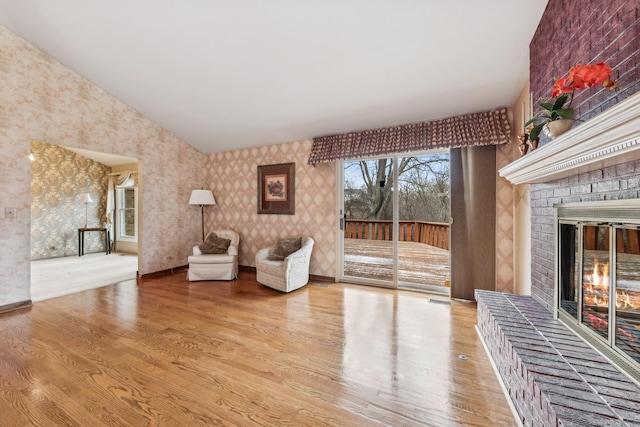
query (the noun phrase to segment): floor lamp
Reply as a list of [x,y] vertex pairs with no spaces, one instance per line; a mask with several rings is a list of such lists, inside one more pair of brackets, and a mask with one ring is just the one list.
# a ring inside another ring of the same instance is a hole
[[201,207],[202,223],[202,240],[203,242],[205,237],[204,230],[204,205],[216,205],[215,199],[212,192],[209,190],[199,189],[201,190],[193,190],[189,202],[190,205],[198,205]]
[[88,226],[88,205],[89,203],[93,203],[90,193],[85,193],[83,197],[83,201],[85,204],[85,223],[84,228],[87,228]]

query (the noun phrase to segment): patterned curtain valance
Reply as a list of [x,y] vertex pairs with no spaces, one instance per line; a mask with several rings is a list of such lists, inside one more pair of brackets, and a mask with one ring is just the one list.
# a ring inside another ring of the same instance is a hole
[[507,108],[493,111],[453,117],[445,119],[350,133],[314,138],[311,153],[308,161],[310,165],[337,160],[361,158],[387,154],[427,150],[431,149],[504,144],[510,142],[510,129]]

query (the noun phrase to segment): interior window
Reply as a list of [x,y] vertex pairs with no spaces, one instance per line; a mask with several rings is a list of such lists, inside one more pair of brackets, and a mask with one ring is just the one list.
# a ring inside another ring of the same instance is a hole
[[137,241],[137,187],[132,187],[130,188],[120,188],[116,189],[117,208],[118,212],[117,235],[120,240]]

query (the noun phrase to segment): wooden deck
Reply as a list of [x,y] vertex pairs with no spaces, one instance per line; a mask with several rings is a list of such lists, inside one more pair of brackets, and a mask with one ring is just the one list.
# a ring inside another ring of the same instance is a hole
[[[443,286],[450,281],[449,251],[421,243],[411,242],[399,242],[399,281],[408,282],[415,286],[425,285],[434,286]],[[392,281],[392,255],[393,247],[391,241],[375,240],[345,239],[344,244],[344,273],[349,276],[362,277]]]

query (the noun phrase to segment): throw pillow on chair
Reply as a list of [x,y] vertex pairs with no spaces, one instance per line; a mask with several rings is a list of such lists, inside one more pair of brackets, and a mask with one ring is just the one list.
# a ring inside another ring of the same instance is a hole
[[188,281],[229,280],[233,280],[237,278],[238,272],[238,256],[239,234],[231,230],[216,230],[208,235],[203,243],[199,245],[193,246],[193,255],[188,257],[189,266],[188,277]]
[[213,232],[208,235],[203,243],[199,247],[200,251],[204,254],[223,254],[227,253],[231,240],[217,236],[218,235]]
[[291,254],[297,251],[301,248],[302,244],[302,236],[297,238],[286,238],[280,239],[277,243],[275,250],[271,254],[270,259],[274,261],[281,261]]
[[[281,239],[276,245],[261,249],[256,254],[255,260],[256,266],[256,280],[263,285],[282,292],[290,292],[306,285],[309,280],[309,268],[311,255],[314,242],[312,237],[302,237],[287,239]],[[288,252],[293,249],[293,252]]]

